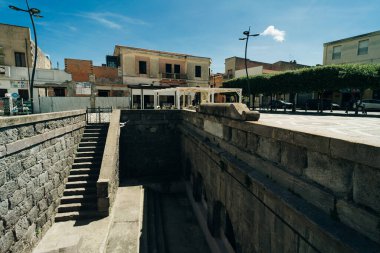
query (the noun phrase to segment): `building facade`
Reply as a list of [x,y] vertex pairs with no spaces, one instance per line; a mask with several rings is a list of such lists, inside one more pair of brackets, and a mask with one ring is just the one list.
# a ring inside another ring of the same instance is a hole
[[[0,24],[0,98],[4,97],[6,93],[17,93],[25,100],[29,100],[29,81],[32,71],[34,56],[35,43],[31,39],[29,27],[24,27],[6,24]],[[38,56],[37,61],[35,79],[35,85],[50,83],[56,85],[58,85],[71,80],[71,76],[61,71],[55,70],[51,70],[51,60],[43,52],[40,48],[37,48],[37,52]],[[38,93],[38,89],[34,91],[35,97]]]
[[360,63],[372,64],[373,63],[380,63],[380,31],[377,31],[369,33],[360,35],[339,40],[330,42],[324,43],[323,65],[337,64]]
[[[323,65],[338,64],[380,64],[380,31],[376,31],[374,32],[368,33],[343,39],[330,42],[324,43]],[[328,93],[327,97],[334,102],[344,106],[352,107],[352,101],[362,98],[363,99],[380,99],[380,90],[376,90],[368,89],[362,92],[362,94],[358,91],[346,89],[348,90],[336,91]]]
[[114,52],[114,56],[118,56],[120,60],[120,69],[124,84],[133,85],[137,85],[141,84],[157,86],[188,86],[193,87],[197,86],[204,87],[208,87],[209,77],[209,72],[211,61],[211,59],[206,57],[201,57],[184,54],[159,51],[122,46],[116,45]]
[[92,60],[70,59],[65,59],[65,72],[72,74],[72,79],[75,83],[74,91],[73,96],[94,96],[111,97],[109,96],[118,97],[129,96],[129,90],[127,86],[122,83],[122,79],[119,77],[117,65],[107,66],[94,66]]
[[[247,59],[247,66],[249,75],[265,74],[278,72],[290,70],[294,70],[302,68],[309,67],[309,66],[296,63],[296,61],[292,61],[288,62],[284,61],[279,61],[272,64],[270,63],[266,63],[262,62],[254,61]],[[245,59],[239,57],[233,56],[235,57],[225,58],[225,75],[227,79],[237,78],[245,76]]]

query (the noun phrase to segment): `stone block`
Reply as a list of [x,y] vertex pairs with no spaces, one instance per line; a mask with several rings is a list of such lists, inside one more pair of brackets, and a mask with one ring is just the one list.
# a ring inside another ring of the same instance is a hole
[[225,141],[229,141],[231,140],[232,132],[232,128],[225,125],[223,125],[223,138]]
[[353,183],[353,198],[356,203],[364,205],[370,208],[379,214],[380,214],[380,171],[377,169],[363,165],[357,165],[354,170]]
[[33,206],[31,210],[28,212],[27,216],[28,220],[30,223],[34,223],[37,220],[38,216],[38,210],[37,206]]
[[307,166],[307,152],[306,148],[301,147],[283,142],[281,144],[281,164],[288,170],[298,175],[301,175],[303,171]]
[[257,151],[259,138],[256,134],[248,132],[247,135],[247,150],[252,153],[256,153]]
[[11,196],[18,188],[18,186],[16,182],[14,181],[8,181],[10,182],[6,182],[3,186],[0,187],[0,201],[3,201]]
[[26,189],[24,188],[20,190],[16,190],[12,196],[11,196],[9,200],[10,202],[10,208],[13,209],[21,202],[25,199],[26,195]]
[[19,206],[20,211],[22,215],[26,214],[32,209],[33,205],[33,201],[31,196],[27,198],[22,201]]
[[36,189],[33,194],[33,200],[36,205],[44,196],[44,187],[40,187]]
[[223,125],[219,123],[208,120],[204,120],[204,130],[209,133],[220,138],[223,138],[223,133],[224,133],[223,129]]
[[46,198],[43,199],[38,202],[38,207],[40,211],[40,213],[45,212],[48,208],[48,206]]
[[20,176],[19,175],[23,172],[23,165],[22,167],[21,162],[15,162],[9,165],[8,164],[7,173],[7,178],[10,180],[18,179],[16,178]]
[[[331,139],[330,147],[331,149],[331,155],[335,157],[339,157],[347,160],[366,165],[371,167],[380,168],[380,149],[376,146],[372,146],[359,143],[353,143],[338,139]],[[368,159],[369,156],[372,159]]]
[[8,199],[4,199],[6,200],[0,202],[0,216],[3,216],[8,212],[9,208],[8,210],[9,204]]
[[34,127],[33,125],[29,125],[27,126],[23,126],[18,128],[18,139],[22,139],[24,138],[33,136],[35,134],[34,131]]
[[37,164],[33,166],[30,170],[30,176],[33,178],[37,178],[43,171],[42,165],[41,164]]
[[300,146],[303,147],[307,148],[309,152],[310,151],[319,152],[325,154],[330,154],[330,138],[329,138],[322,136],[305,133],[299,132],[294,132],[293,135],[293,143],[295,143]]
[[0,187],[4,185],[6,181],[6,171],[0,171]]
[[264,158],[265,158],[273,162],[280,162],[280,157],[281,143],[270,138],[260,137],[259,138],[257,152],[257,154]]
[[39,184],[39,186],[43,186],[44,184],[48,182],[49,178],[48,180],[48,172],[46,171],[44,172],[38,176]]
[[247,144],[247,132],[243,131],[238,129],[232,128],[232,135],[231,142],[235,145],[243,149],[245,149]]
[[7,151],[6,153],[6,146],[4,145],[0,145],[0,158],[6,155]]
[[21,213],[18,208],[14,208],[16,209],[10,210],[3,216],[3,219],[5,223],[7,229],[11,228],[13,225],[17,223],[20,218],[21,214]]
[[39,133],[39,134],[44,132],[45,130],[45,122],[41,122],[43,123],[37,123],[34,125],[35,129],[36,132]]
[[331,190],[339,196],[344,196],[348,197],[352,190],[352,177],[354,165],[353,163],[344,160],[338,159],[334,159],[326,155],[317,152],[313,152],[309,151],[307,155],[308,157],[308,166],[305,170],[305,174],[308,178],[325,187]]
[[12,231],[10,231],[5,234],[5,235],[0,238],[0,252],[9,252],[10,247],[14,244],[15,240],[14,236]]
[[15,128],[10,128],[12,129],[8,129],[1,131],[0,132],[0,144],[7,144],[13,142],[17,140],[18,132],[19,131]]
[[23,217],[16,223],[15,228],[15,235],[17,239],[18,240],[22,239],[22,238],[25,234],[27,231],[29,225],[28,221],[26,217]]
[[5,231],[5,227],[2,220],[0,220],[0,238],[3,236]]
[[24,169],[28,169],[34,166],[37,162],[37,161],[35,156],[30,156],[32,157],[29,157],[23,161],[22,160],[22,164],[24,168]]
[[343,200],[338,200],[336,206],[338,214],[340,221],[357,231],[365,235],[373,240],[378,243],[380,243],[380,230],[379,226],[380,222],[380,217],[373,214],[357,206],[356,207],[354,203],[350,203]]

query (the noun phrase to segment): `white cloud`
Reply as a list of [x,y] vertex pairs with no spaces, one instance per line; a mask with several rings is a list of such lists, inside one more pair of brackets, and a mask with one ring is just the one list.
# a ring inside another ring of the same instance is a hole
[[125,23],[137,25],[144,25],[148,24],[141,20],[133,18],[123,15],[115,13],[107,12],[102,13],[98,12],[87,12],[85,13],[79,14],[78,16],[84,17],[95,21],[99,23],[112,29],[121,29]]
[[268,26],[262,34],[261,32],[261,35],[266,36],[272,36],[274,39],[275,40],[279,42],[283,42],[285,39],[285,31],[282,31],[277,29],[272,25],[270,26]]

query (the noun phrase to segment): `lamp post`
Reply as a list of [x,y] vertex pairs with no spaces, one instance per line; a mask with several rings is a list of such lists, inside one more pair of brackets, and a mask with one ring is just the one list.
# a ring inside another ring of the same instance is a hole
[[37,41],[37,36],[33,17],[40,18],[43,16],[39,15],[41,11],[39,9],[35,8],[30,8],[29,5],[28,0],[26,0],[26,3],[27,9],[22,9],[15,6],[10,5],[9,8],[13,10],[18,11],[27,12],[29,15],[32,25],[35,43],[34,54],[34,60],[32,72],[32,76],[30,80],[30,88],[29,86],[30,91],[31,111],[32,115],[34,111],[33,108],[33,90],[35,73],[37,60],[37,50],[38,46]]
[[[248,31],[244,31],[243,34],[244,35],[247,37],[243,38],[239,38],[239,40],[244,40],[246,41],[245,48],[245,66],[247,82],[247,86],[249,98],[248,102],[250,108],[251,102],[251,92],[248,77],[247,59],[247,49],[249,38],[250,37],[255,37],[261,35],[259,34],[250,34],[250,26]],[[253,103],[252,105],[254,110],[254,96],[253,98]]]

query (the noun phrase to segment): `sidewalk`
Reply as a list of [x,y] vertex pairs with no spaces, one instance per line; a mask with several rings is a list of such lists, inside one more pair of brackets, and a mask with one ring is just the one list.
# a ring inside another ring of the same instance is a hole
[[46,234],[34,250],[33,253],[56,253],[61,252],[90,253],[117,252],[138,253],[139,249],[139,241],[141,226],[143,197],[144,193],[142,186],[135,186],[131,187],[119,187],[113,209],[110,216],[96,220],[85,220],[60,222],[53,224]]

